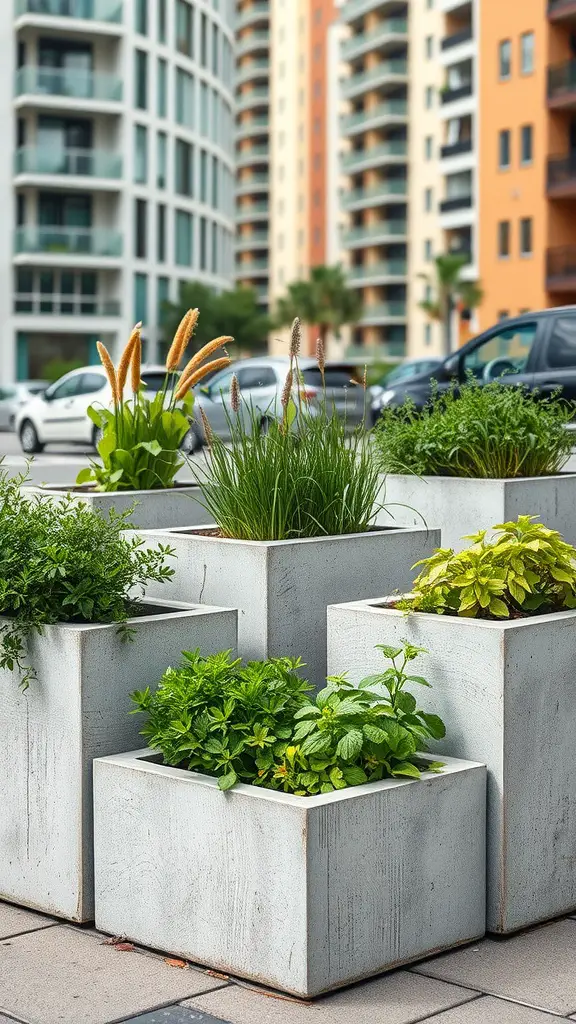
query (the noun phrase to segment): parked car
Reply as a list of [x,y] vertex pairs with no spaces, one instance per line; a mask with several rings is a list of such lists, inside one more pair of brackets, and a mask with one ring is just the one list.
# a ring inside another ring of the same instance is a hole
[[[233,374],[237,376],[243,401],[253,406],[258,412],[260,428],[265,431],[272,419],[280,411],[280,400],[289,365],[288,357],[264,357],[241,360],[214,376],[212,380],[195,391],[195,400],[197,407],[202,407],[214,433],[226,440],[230,435],[227,415],[230,411],[230,386]],[[344,417],[351,428],[364,421],[366,395],[347,364],[327,362],[325,369],[326,399]],[[302,391],[312,415],[318,409],[322,391],[322,378],[316,360],[311,358],[300,358],[299,365],[302,376]],[[189,451],[198,450],[205,442],[201,419],[196,415],[183,447]]]
[[402,381],[430,373],[442,364],[442,359],[429,357],[404,361],[382,377],[379,382],[370,387],[371,401],[371,415],[372,425],[378,419],[382,407],[379,400],[383,392]]
[[48,386],[48,381],[26,381],[0,386],[0,430],[14,430],[17,412],[34,397],[42,393]]
[[[74,370],[66,374],[18,410],[15,425],[23,451],[28,454],[40,453],[46,444],[55,443],[94,445],[98,438],[98,430],[88,416],[88,408],[93,404],[109,407],[111,400],[111,391],[103,366],[95,365]],[[142,379],[151,394],[157,393],[165,378],[166,370],[161,366],[143,366]]]
[[576,401],[576,305],[531,312],[502,321],[472,339],[432,370],[406,380],[391,383],[376,400],[378,412],[388,406],[401,406],[409,397],[419,409],[430,399],[432,380],[441,392],[471,375],[482,385],[498,379],[505,385],[521,385],[547,395],[558,390],[567,400]]

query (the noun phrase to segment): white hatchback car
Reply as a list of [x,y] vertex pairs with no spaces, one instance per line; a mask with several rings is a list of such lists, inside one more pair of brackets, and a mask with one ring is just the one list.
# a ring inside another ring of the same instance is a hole
[[[109,407],[111,403],[111,390],[103,367],[96,365],[72,370],[51,385],[40,395],[31,399],[17,414],[15,426],[23,451],[28,454],[40,453],[49,443],[95,445],[98,439],[98,430],[88,416],[88,408],[92,405]],[[147,385],[147,394],[153,395],[161,388],[167,371],[161,366],[144,366],[141,371],[142,381]]]

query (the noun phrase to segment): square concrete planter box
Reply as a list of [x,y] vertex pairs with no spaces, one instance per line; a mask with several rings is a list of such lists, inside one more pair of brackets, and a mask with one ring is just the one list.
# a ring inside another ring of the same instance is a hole
[[[515,519],[521,514],[537,515],[546,526],[559,531],[567,542],[576,545],[576,474],[562,473],[554,476],[511,479],[477,479],[427,476],[421,478],[411,475],[388,475],[384,480],[379,500],[385,500],[398,526],[423,526],[422,517],[429,528],[440,528],[442,535],[442,546],[461,550],[470,543],[462,537],[506,521]],[[378,515],[378,523],[385,524],[391,520],[384,511]]]
[[0,898],[78,922],[93,920],[92,762],[95,757],[131,749],[138,743],[143,717],[128,714],[133,706],[129,696],[133,690],[156,685],[167,667],[180,663],[182,651],[200,647],[206,654],[236,645],[236,611],[158,602],[142,606],[142,614],[129,621],[135,632],[133,642],[121,640],[116,625],[58,625],[45,627],[44,635],[29,639],[29,658],[38,675],[23,694],[16,674],[0,670]]
[[[440,541],[439,531],[420,529],[381,529],[360,534],[281,541],[244,541],[201,535],[188,529],[143,533],[148,546],[156,541],[175,548],[177,557],[172,564],[175,573],[170,585],[171,593],[177,600],[238,607],[239,653],[247,659],[264,659],[275,656],[301,656],[306,665],[305,674],[317,687],[324,684],[326,673],[326,609],[329,604],[368,597],[375,593],[401,591],[411,587],[414,576],[411,567],[419,559],[431,554]],[[160,592],[160,585],[151,584],[148,594],[153,597]]]
[[148,529],[166,529],[179,526],[194,526],[205,522],[207,514],[201,503],[202,493],[200,486],[189,484],[178,484],[174,487],[160,490],[123,491],[113,492],[98,492],[83,486],[60,484],[27,487],[23,490],[28,494],[61,499],[69,494],[76,500],[80,501],[107,516],[111,508],[120,514],[135,506],[133,514],[129,521],[131,528]]
[[428,650],[418,661],[416,671],[433,685],[431,690],[416,686],[418,699],[426,710],[435,711],[446,721],[447,738],[434,747],[450,755],[482,761],[488,768],[488,931],[506,933],[567,913],[576,907],[576,782],[575,759],[576,715],[576,610],[501,623],[421,613],[406,615],[375,600],[328,608],[328,669],[332,674],[347,670],[353,682],[382,669],[384,661],[375,644],[397,644],[404,638]]
[[95,854],[96,926],[101,930],[303,997],[310,997],[481,936],[485,929],[485,767],[453,759],[441,775],[424,775],[421,782],[389,780],[326,795],[304,798],[244,785],[222,794],[213,778],[163,766],[150,750],[95,761]]

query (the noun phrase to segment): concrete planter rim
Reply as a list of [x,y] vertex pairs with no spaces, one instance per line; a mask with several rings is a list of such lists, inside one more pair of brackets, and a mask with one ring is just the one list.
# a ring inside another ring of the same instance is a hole
[[100,491],[91,485],[70,483],[36,484],[26,485],[32,489],[50,493],[76,496],[83,495],[98,497],[107,497],[111,498],[132,496],[137,497],[141,495],[148,496],[175,494],[191,490],[201,492],[201,486],[193,481],[178,482],[175,486],[167,488],[144,489],[138,490]]
[[[222,792],[223,801],[234,796],[266,800],[270,802],[296,808],[315,808],[338,803],[354,798],[424,783],[434,783],[438,780],[468,768],[486,768],[481,762],[446,756],[446,765],[439,773],[423,772],[421,780],[413,779],[386,779],[324,794],[305,797],[238,782],[231,791]],[[143,748],[136,751],[99,758],[95,762],[106,762],[148,773],[161,775],[181,782],[218,790],[218,782],[217,778],[200,773],[165,765],[159,762],[160,753],[149,748]],[[422,753],[420,758],[431,761],[438,760],[438,756]]]
[[444,615],[420,611],[406,612],[401,609],[390,607],[386,602],[400,600],[406,594],[396,596],[390,596],[348,603],[340,607],[352,608],[356,607],[375,612],[384,612],[388,615],[399,616],[405,618],[409,616],[416,616],[420,619],[430,622],[440,620],[447,622],[478,626],[491,629],[504,630],[511,630],[528,627],[533,623],[544,623],[561,619],[572,618],[576,619],[576,609],[566,609],[561,611],[529,616],[512,620],[486,619],[453,615]]
[[460,482],[462,486],[474,484],[485,485],[498,483],[505,484],[524,483],[543,480],[554,481],[572,477],[576,477],[576,471],[566,471],[562,470],[558,473],[530,476],[508,477],[485,477],[451,476],[439,474],[395,473],[382,473],[384,485],[388,477],[403,480],[417,480],[424,483],[428,483],[432,481],[441,481]]
[[202,525],[150,530],[139,530],[141,534],[148,536],[153,535],[159,539],[163,537],[170,538],[175,535],[187,537],[198,541],[234,545],[246,545],[263,548],[322,543],[330,542],[334,543],[349,539],[357,539],[379,535],[400,535],[431,532],[424,526],[409,526],[387,527],[377,526],[362,532],[276,540],[253,540],[215,536],[203,534],[202,530],[212,530],[220,528],[213,522]]
[[[141,599],[138,603],[140,607],[148,607],[155,610],[143,615],[131,615],[127,620],[99,623],[84,623],[60,622],[43,624],[43,629],[54,629],[80,633],[92,630],[115,630],[120,626],[128,626],[157,621],[164,618],[188,618],[192,615],[203,615],[208,611],[218,611],[225,610],[219,607],[150,598],[152,599]],[[11,617],[2,615],[0,621],[12,622],[16,621]],[[38,639],[42,639],[42,634],[37,634]]]

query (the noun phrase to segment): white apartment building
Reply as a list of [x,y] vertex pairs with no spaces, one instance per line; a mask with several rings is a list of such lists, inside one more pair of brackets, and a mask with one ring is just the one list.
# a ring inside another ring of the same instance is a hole
[[6,151],[0,166],[0,200],[4,213],[4,229],[0,238],[1,381],[42,376],[45,366],[53,360],[94,362],[99,338],[116,353],[137,320],[144,322],[145,357],[151,362],[160,355],[163,301],[177,298],[180,283],[197,280],[218,288],[230,287],[233,275],[234,177],[233,126],[234,0],[4,0],[0,14],[1,87],[0,101]]

